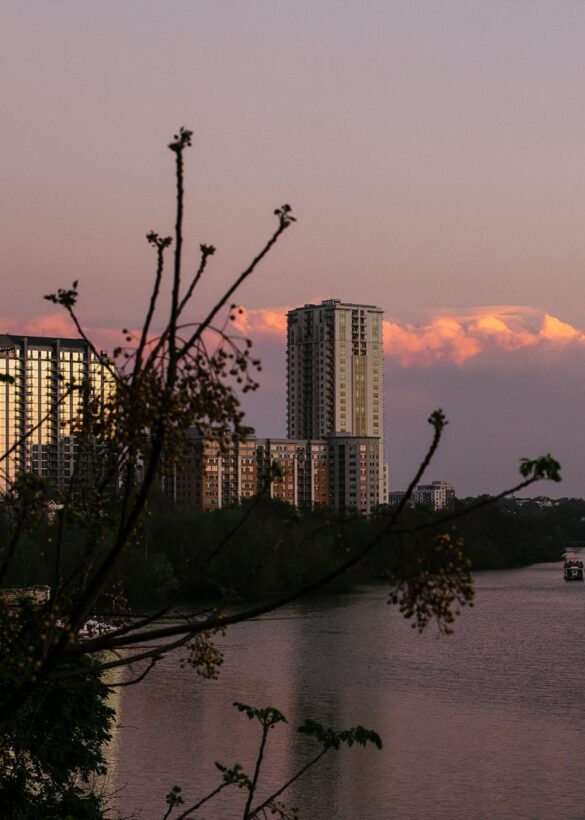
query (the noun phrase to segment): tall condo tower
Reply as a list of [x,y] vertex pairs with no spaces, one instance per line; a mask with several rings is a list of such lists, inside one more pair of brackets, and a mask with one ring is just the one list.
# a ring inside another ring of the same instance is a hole
[[86,383],[94,396],[103,397],[113,389],[112,381],[102,359],[94,354],[87,343],[79,339],[69,339],[8,335],[0,335],[0,373],[10,378],[0,383],[0,456],[10,453],[0,466],[0,493],[6,492],[19,470],[31,471],[51,480],[53,488],[62,490],[73,471],[77,450],[71,424],[83,409],[83,397],[80,391],[68,391],[68,385]]
[[374,437],[383,438],[384,430],[382,323],[383,309],[370,305],[346,303],[331,298],[318,305],[308,304],[287,313],[288,325],[287,362],[288,438],[316,439],[338,434],[346,436]]

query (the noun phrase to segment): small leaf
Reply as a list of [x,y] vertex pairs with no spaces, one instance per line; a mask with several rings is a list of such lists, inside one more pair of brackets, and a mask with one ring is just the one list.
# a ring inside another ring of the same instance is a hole
[[549,453],[535,459],[522,458],[519,469],[521,475],[525,478],[531,480],[539,480],[543,479],[550,480],[557,482],[561,482],[561,473],[560,475],[561,465]]

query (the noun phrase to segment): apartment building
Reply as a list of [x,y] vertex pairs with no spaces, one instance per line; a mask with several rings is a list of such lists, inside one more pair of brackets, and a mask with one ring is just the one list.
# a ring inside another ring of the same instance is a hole
[[380,504],[380,475],[384,467],[380,463],[380,452],[379,439],[374,437],[364,437],[335,435],[328,439],[331,476],[332,505],[336,511],[344,512],[353,510],[363,515],[369,515],[373,508]]
[[74,427],[84,407],[84,390],[70,390],[70,385],[88,386],[93,396],[105,398],[113,388],[113,381],[105,363],[105,354],[95,355],[84,340],[0,334],[0,372],[10,380],[0,382],[0,454],[11,453],[0,465],[0,493],[7,491],[19,470],[30,471],[50,480],[54,491],[62,491],[71,477],[77,458],[77,446]]
[[[374,505],[387,501],[387,469],[384,463],[384,415],[383,310],[373,305],[348,303],[335,299],[327,299],[318,304],[308,304],[287,312],[287,429],[289,439],[328,439],[341,436],[349,440],[342,447],[350,447],[349,437],[365,439],[368,452],[378,442],[377,477],[369,473],[368,498],[375,493]],[[331,486],[331,495],[339,500],[344,496],[339,487]],[[338,445],[334,444],[329,450],[336,454]],[[333,470],[331,481],[337,473]]]
[[172,463],[165,466],[161,480],[161,490],[175,505],[210,510],[236,505],[257,494],[258,489],[256,443],[256,436],[252,434],[243,441],[234,436],[220,440],[212,437],[202,437],[198,431],[190,430],[187,435],[183,451]]
[[[233,437],[221,440],[200,436],[196,431],[190,431],[182,455],[164,470],[161,482],[162,491],[174,504],[207,510],[218,509],[238,504],[261,493],[301,508],[311,508],[316,505],[329,506],[330,500],[328,447],[326,442],[296,441],[285,439],[258,438],[252,433],[243,440]],[[277,475],[272,475],[274,464],[277,468]]]
[[[265,438],[257,440],[257,459],[259,480],[272,498],[284,501],[300,508],[312,508],[316,506],[331,506],[329,451],[327,441],[320,441]],[[278,468],[278,475],[266,482],[273,464]],[[259,491],[262,486],[259,482]]]
[[428,507],[435,511],[447,509],[451,506],[455,499],[455,486],[445,481],[432,481],[430,484],[420,485],[415,488],[414,497],[415,504]]
[[384,429],[382,322],[383,310],[375,306],[349,303],[330,298],[318,305],[308,304],[287,313],[287,419],[288,438],[316,439],[339,433],[350,435],[382,438]]
[[[424,506],[434,511],[449,509],[452,505],[456,498],[455,489],[455,485],[444,481],[434,481],[429,484],[423,485],[418,485],[414,490],[409,501],[409,506],[413,507],[417,505]],[[402,500],[406,491],[395,491],[390,493],[389,502],[391,506],[398,505]]]

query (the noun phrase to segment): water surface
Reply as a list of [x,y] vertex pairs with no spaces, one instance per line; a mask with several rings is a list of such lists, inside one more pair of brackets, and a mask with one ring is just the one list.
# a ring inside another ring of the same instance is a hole
[[[180,666],[178,654],[158,665],[143,684],[118,690],[120,727],[110,753],[112,786],[117,790],[117,811],[149,820],[165,815],[165,795],[176,782],[192,802],[216,785],[215,759],[229,765],[240,761],[251,774],[258,735],[256,727],[230,706],[233,700],[281,709],[294,727],[310,716],[336,728],[360,724],[377,729],[385,743],[382,752],[359,748],[333,753],[286,795],[287,804],[300,807],[303,820],[343,820],[489,818],[584,818],[582,783],[585,760],[585,584],[563,582],[560,563],[510,571],[481,573],[476,577],[477,603],[457,620],[454,636],[440,636],[432,625],[421,636],[387,603],[384,586],[364,588],[345,595],[324,595],[289,606],[271,617],[231,628],[222,642],[226,659],[219,681],[205,681]],[[312,751],[312,745],[287,727],[272,731],[260,793],[269,793],[302,765]],[[243,793],[234,790],[202,810],[201,818],[241,819]]]

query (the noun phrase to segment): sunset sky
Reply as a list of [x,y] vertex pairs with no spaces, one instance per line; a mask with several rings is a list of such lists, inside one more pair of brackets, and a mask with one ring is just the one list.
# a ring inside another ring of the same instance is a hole
[[444,446],[427,477],[454,481],[460,495],[493,492],[516,481],[518,458],[551,451],[562,463],[565,480],[560,486],[542,484],[536,493],[585,497],[585,104],[585,2],[406,0],[271,0],[48,2],[6,0],[0,7],[0,90],[2,283],[0,331],[72,335],[59,314],[41,295],[80,279],[80,315],[100,344],[111,344],[119,327],[139,325],[152,275],[152,260],[144,236],[148,230],[172,233],[173,157],[165,146],[180,124],[195,130],[195,143],[188,157],[188,261],[193,264],[200,241],[219,247],[193,315],[195,319],[250,259],[274,227],[273,208],[290,201],[298,220],[238,298],[248,311],[241,321],[265,363],[261,392],[248,399],[249,422],[265,435],[285,435],[283,315],[288,308],[326,297],[377,304],[385,310],[386,436],[392,488],[403,488],[426,447],[428,413],[442,405],[450,421]]

